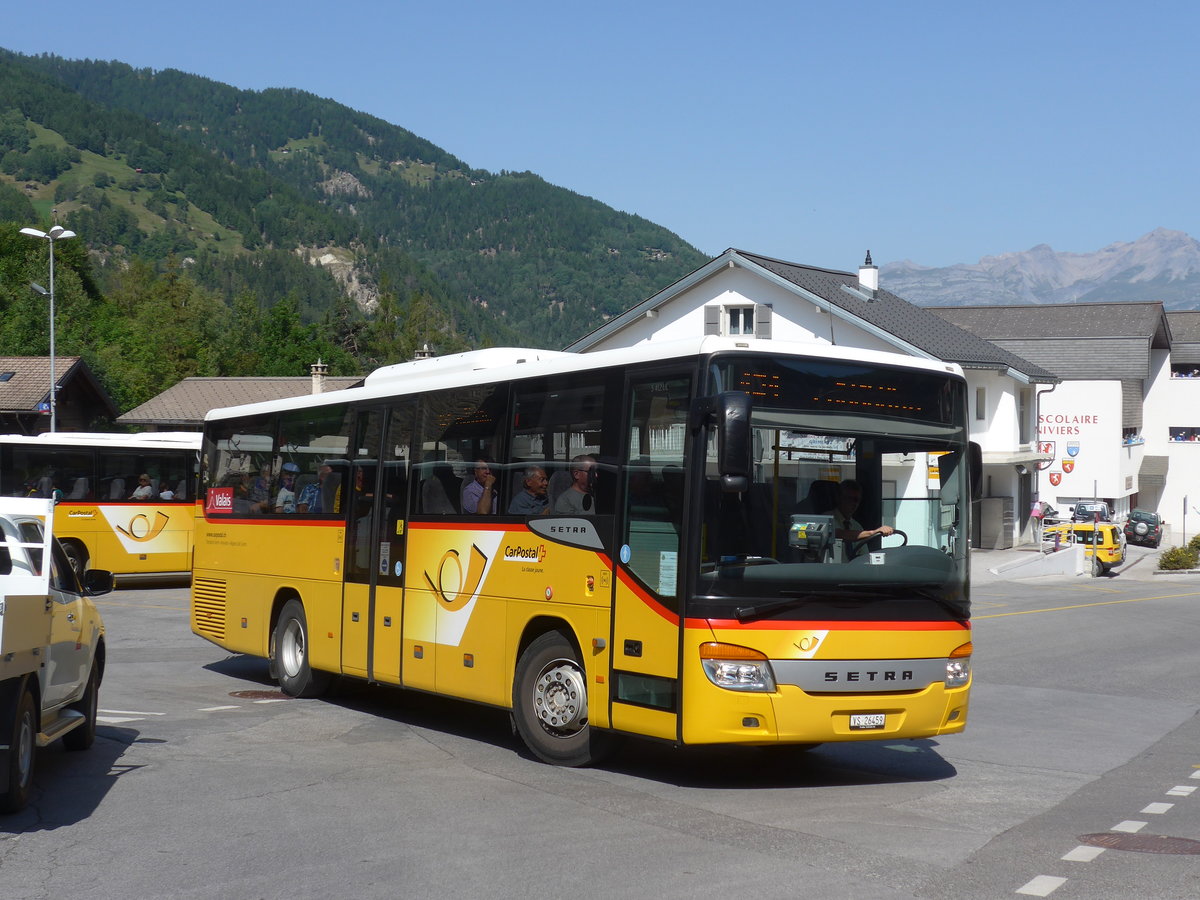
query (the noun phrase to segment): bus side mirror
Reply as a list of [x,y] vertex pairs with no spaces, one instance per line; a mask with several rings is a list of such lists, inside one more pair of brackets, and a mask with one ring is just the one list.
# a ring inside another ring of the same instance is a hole
[[699,425],[710,425],[716,429],[717,443],[717,468],[721,478],[721,487],[724,492],[745,492],[749,487],[749,477],[751,472],[752,450],[750,419],[752,402],[750,396],[744,392],[731,391],[698,400],[695,410],[700,419]]

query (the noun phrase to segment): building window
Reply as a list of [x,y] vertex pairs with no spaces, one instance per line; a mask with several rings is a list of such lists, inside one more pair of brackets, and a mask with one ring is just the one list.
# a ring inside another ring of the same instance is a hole
[[727,309],[726,334],[730,336],[754,336],[754,309],[751,305],[745,307],[731,307]]
[[978,422],[986,420],[986,390],[982,387],[976,388],[975,405],[975,418]]

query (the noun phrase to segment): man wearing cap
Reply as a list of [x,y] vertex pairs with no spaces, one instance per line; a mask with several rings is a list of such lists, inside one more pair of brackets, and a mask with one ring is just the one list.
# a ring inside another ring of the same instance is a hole
[[300,469],[295,463],[287,462],[282,465],[280,488],[275,501],[274,510],[278,513],[294,513],[296,509],[295,479]]

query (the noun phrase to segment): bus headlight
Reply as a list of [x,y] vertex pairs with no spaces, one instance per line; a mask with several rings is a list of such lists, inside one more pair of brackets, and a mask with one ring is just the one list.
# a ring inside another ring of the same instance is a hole
[[945,682],[945,686],[949,688],[961,687],[967,684],[970,679],[971,670],[970,661],[973,650],[973,644],[969,642],[955,649],[947,660]]
[[765,654],[745,647],[724,643],[708,642],[700,646],[701,662],[706,675],[713,684],[724,689],[743,691],[773,692],[776,688],[773,672]]

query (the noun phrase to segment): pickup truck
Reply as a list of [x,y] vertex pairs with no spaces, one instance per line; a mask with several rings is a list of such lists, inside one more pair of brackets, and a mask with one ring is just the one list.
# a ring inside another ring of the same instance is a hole
[[78,576],[52,533],[53,500],[0,497],[0,813],[18,812],[30,801],[36,751],[61,737],[67,750],[86,750],[95,740],[99,688],[105,664],[105,634],[102,619],[91,598],[113,590],[113,573],[91,569]]

